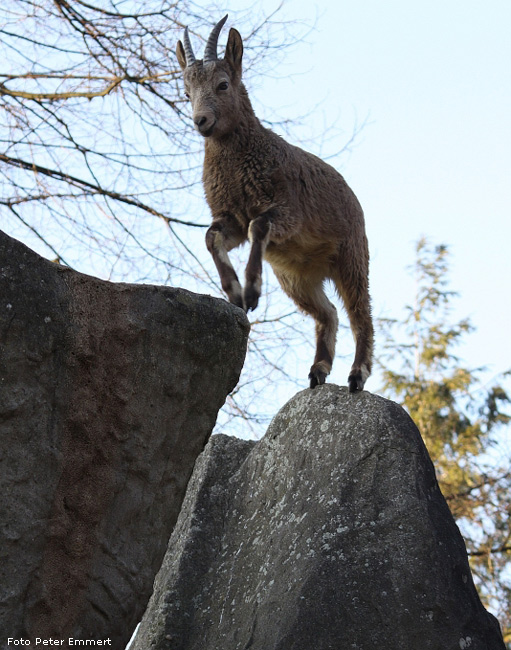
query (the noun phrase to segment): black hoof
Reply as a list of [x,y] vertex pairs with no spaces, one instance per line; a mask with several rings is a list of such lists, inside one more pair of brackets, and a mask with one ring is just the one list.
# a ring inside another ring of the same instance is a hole
[[246,312],[253,310],[257,308],[260,295],[253,287],[246,287],[244,291],[243,300],[244,305],[243,305]]
[[350,375],[348,381],[349,391],[352,393],[358,392],[363,390],[364,383],[360,374]]
[[310,372],[308,377],[310,381],[310,388],[312,389],[319,385],[324,385],[327,375],[326,373],[320,370],[316,370]]

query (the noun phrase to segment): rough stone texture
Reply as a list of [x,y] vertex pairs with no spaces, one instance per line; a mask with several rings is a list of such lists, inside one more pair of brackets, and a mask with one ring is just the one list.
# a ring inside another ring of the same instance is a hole
[[237,382],[245,355],[248,322],[243,312],[224,301],[171,288],[107,283],[46,261],[0,231],[0,648],[6,647],[7,638],[111,639],[113,648],[124,649],[147,604],[196,459],[206,443],[222,404]]
[[503,650],[504,646],[497,620],[484,610],[474,587],[462,538],[438,488],[433,468],[416,427],[404,411],[394,403],[366,393],[351,395],[346,389],[329,384],[299,393],[275,417],[264,439],[255,445],[215,435],[199,458],[152,597],[132,647],[133,650],[353,650],[427,650]]

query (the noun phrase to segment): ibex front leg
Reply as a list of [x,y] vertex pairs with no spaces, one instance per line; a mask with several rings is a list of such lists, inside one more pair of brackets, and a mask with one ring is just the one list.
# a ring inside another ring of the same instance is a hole
[[212,256],[219,274],[222,288],[228,296],[230,302],[243,309],[243,304],[242,289],[237,275],[229,259],[228,252],[242,243],[246,238],[234,216],[227,213],[215,219],[206,234],[206,245]]
[[248,236],[251,243],[251,249],[245,274],[246,280],[243,296],[244,307],[247,312],[256,308],[261,294],[262,280],[262,262],[265,251],[269,241],[271,228],[270,213],[267,212],[252,220],[249,225]]

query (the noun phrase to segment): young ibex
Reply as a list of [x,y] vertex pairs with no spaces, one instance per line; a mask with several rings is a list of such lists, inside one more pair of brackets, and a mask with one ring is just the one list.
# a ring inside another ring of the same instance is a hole
[[[345,305],[356,344],[355,357],[348,380],[350,392],[362,390],[372,366],[373,331],[368,284],[369,256],[362,209],[357,199],[341,175],[332,167],[317,157],[290,144],[259,123],[241,79],[243,46],[239,32],[231,27],[224,59],[217,57],[218,36],[226,20],[226,16],[213,28],[206,45],[203,60],[196,60],[186,28],[183,41],[177,43],[177,58],[183,72],[186,95],[191,101],[195,128],[205,139],[203,183],[213,219],[206,235],[206,243],[218,270],[222,287],[231,302],[247,310],[256,309],[261,292],[262,258],[270,263],[281,286],[301,310],[311,315],[316,323],[316,354],[309,375],[311,389],[324,382],[332,367],[338,323],[336,310],[324,293],[323,286],[326,279],[332,279]],[[243,291],[227,253],[249,239],[251,246]]]

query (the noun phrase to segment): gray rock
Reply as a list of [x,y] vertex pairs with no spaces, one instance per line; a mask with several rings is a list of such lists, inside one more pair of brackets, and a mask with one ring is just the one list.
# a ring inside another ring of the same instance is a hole
[[152,597],[132,647],[133,650],[368,650],[373,647],[382,650],[504,650],[498,621],[484,610],[473,584],[463,540],[438,487],[432,465],[415,425],[398,405],[368,393],[350,394],[347,389],[327,385],[299,393],[276,415],[264,439],[255,445],[215,435],[199,458]]
[[103,282],[42,259],[20,243],[0,232],[0,648],[7,647],[7,638],[80,639],[111,639],[111,648],[124,648],[147,604],[197,456],[201,453],[214,425],[218,411],[237,382],[244,358],[249,325],[243,311],[223,301],[177,289]]

